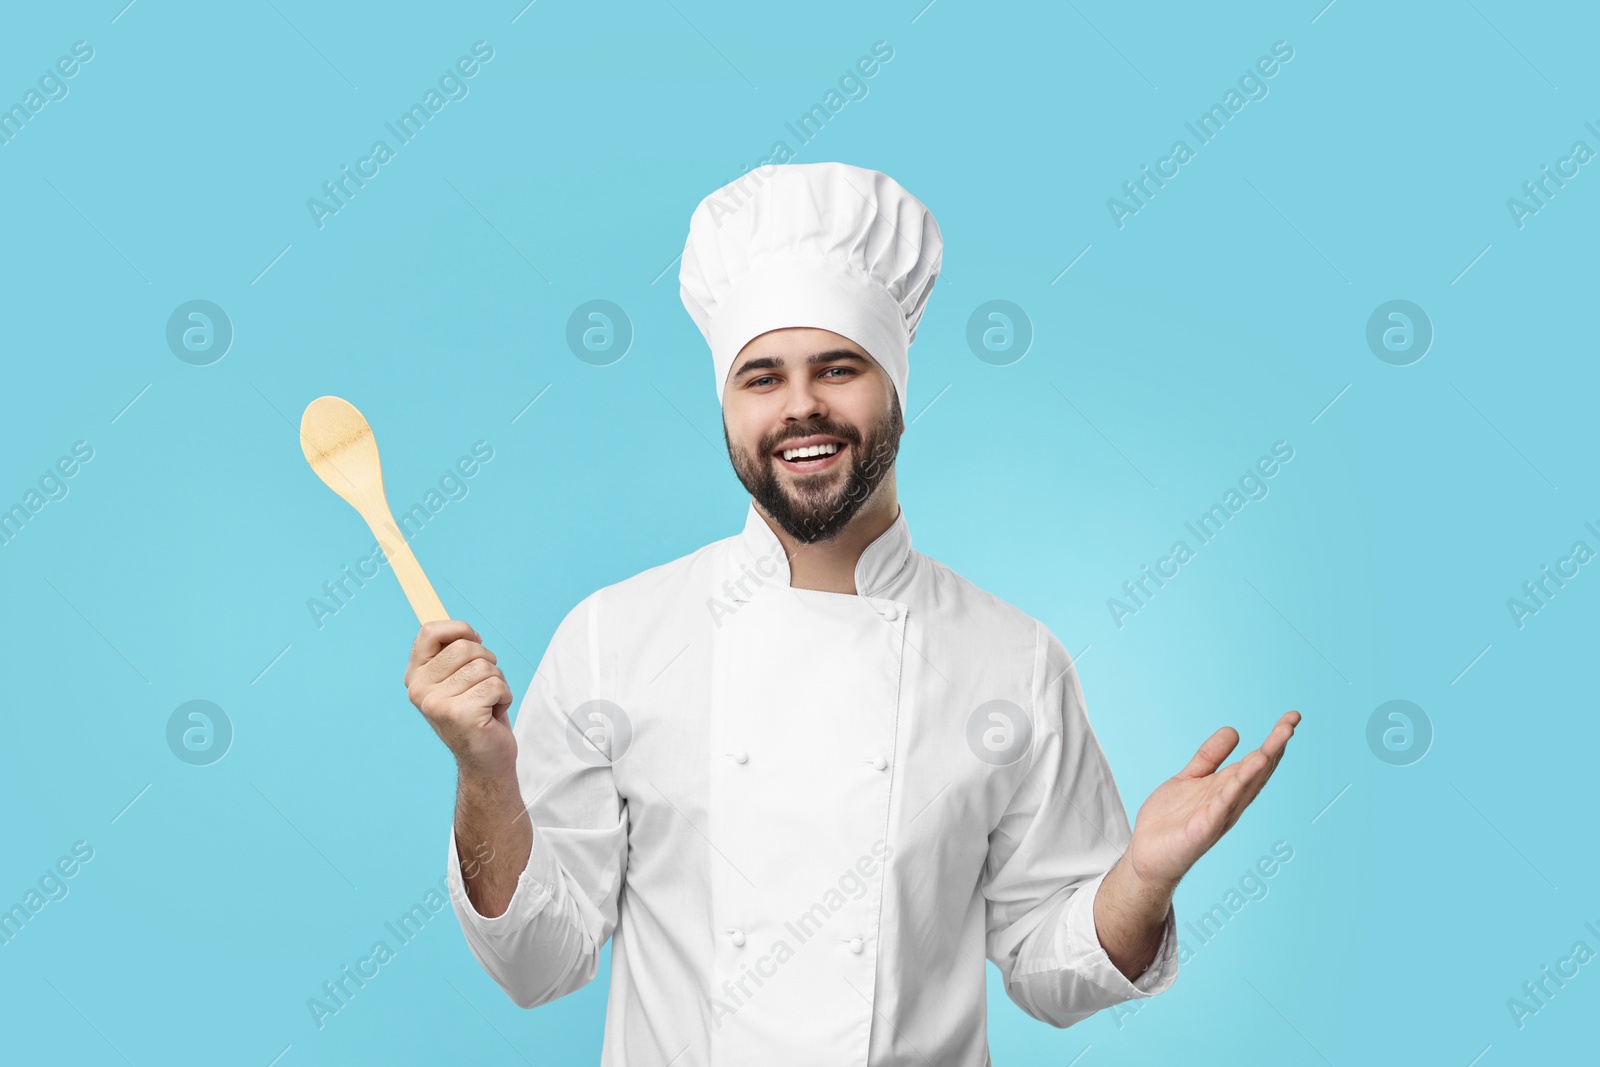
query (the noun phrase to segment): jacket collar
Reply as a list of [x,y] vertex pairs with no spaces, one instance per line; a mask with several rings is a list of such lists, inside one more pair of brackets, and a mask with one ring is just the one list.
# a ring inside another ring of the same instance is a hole
[[[892,524],[863,550],[855,568],[854,581],[858,595],[865,597],[881,596],[905,567],[911,550],[911,537],[902,506]],[[752,500],[748,506],[745,527],[735,540],[745,562],[761,576],[761,584],[775,584],[786,588],[792,583],[788,559],[781,542],[760,514]]]

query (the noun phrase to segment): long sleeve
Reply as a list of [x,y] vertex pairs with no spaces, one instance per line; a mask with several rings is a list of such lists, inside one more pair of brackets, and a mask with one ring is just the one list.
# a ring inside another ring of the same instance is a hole
[[597,593],[575,606],[558,627],[517,712],[513,730],[518,742],[517,779],[532,822],[532,850],[505,913],[489,919],[478,913],[466,896],[453,825],[447,861],[450,895],[466,941],[481,965],[519,1006],[531,1009],[582,987],[596,975],[600,950],[617,927],[620,892],[626,869],[628,833],[627,807],[615,788],[612,768],[603,754],[609,730],[618,728],[600,669]]
[[1108,1006],[1166,991],[1177,978],[1176,915],[1169,913],[1157,957],[1138,979],[1130,982],[1109,959],[1096,934],[1092,904],[1106,873],[1126,849],[1132,832],[1109,766],[1088,721],[1079,679],[1067,651],[1047,628],[1038,625],[1034,662],[1032,736],[1026,759],[1030,762],[1006,811],[991,835],[982,886],[986,901],[986,955],[1001,970],[1007,995],[1029,1015],[1058,1027],[1067,1027]]

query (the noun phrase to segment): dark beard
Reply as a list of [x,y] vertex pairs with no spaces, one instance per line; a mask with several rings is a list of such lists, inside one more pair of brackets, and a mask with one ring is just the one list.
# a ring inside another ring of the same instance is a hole
[[[731,446],[724,421],[724,436],[736,475],[757,504],[783,529],[803,545],[831,539],[844,529],[892,469],[904,423],[897,401],[886,416],[870,427],[864,437],[853,427],[824,420],[791,427],[761,442],[759,454]],[[815,435],[833,436],[849,443],[850,467],[842,478],[834,471],[799,477],[795,496],[780,483],[777,458],[771,454],[785,442]]]

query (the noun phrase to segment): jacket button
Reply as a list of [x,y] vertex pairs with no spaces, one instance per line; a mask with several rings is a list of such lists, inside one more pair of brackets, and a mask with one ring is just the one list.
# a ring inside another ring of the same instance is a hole
[[882,771],[886,769],[888,765],[888,760],[881,754],[877,754],[871,761],[872,766],[878,771]]
[[743,749],[739,749],[730,754],[735,762],[742,765],[747,763],[749,757],[747,752]]
[[883,608],[883,615],[888,621],[893,622],[897,620],[900,613],[898,607],[892,603]]
[[855,954],[861,954],[864,948],[864,941],[859,938],[853,938],[848,943],[849,951]]
[[730,941],[736,947],[742,947],[746,941],[745,935],[741,930],[735,929],[730,932]]

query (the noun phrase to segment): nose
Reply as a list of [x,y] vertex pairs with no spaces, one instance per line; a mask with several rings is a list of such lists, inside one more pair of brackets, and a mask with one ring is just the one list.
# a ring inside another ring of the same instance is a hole
[[783,403],[783,413],[786,422],[806,421],[827,418],[827,408],[822,392],[811,376],[800,374],[791,377],[785,388]]

